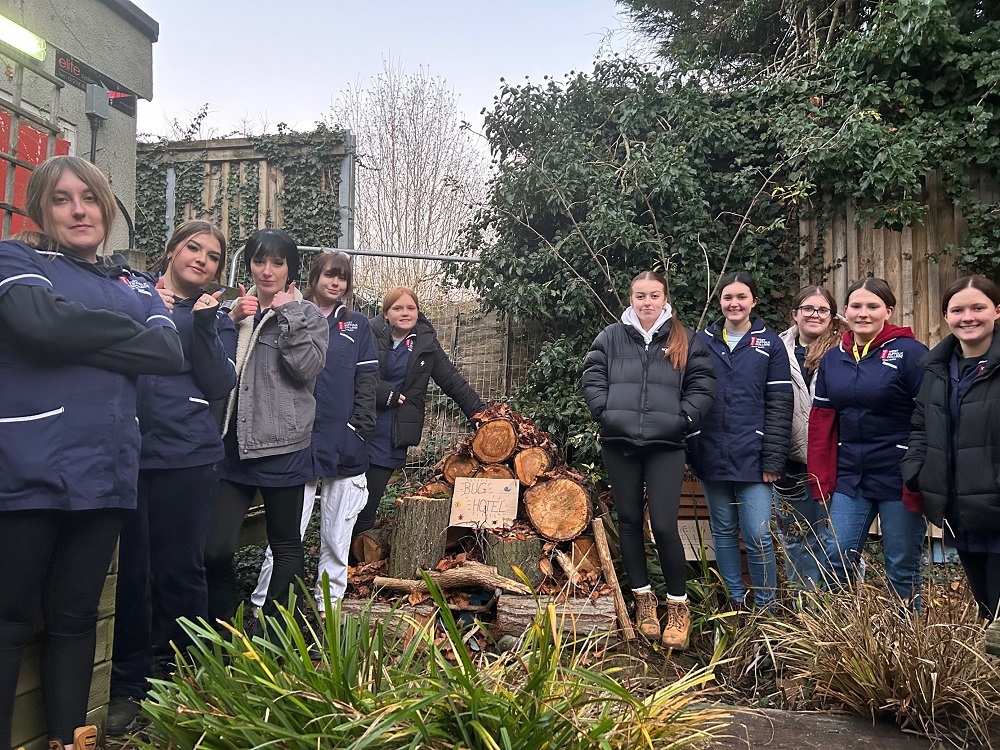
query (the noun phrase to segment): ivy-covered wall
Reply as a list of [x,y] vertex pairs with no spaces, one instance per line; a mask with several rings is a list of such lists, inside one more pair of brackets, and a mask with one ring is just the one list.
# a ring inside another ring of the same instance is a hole
[[[341,233],[341,206],[339,202],[341,169],[347,151],[344,133],[321,126],[311,133],[297,133],[280,126],[278,134],[257,137],[208,140],[159,141],[139,144],[137,165],[136,225],[137,245],[151,263],[161,255],[169,232],[183,221],[196,218],[214,222],[227,236],[231,249],[239,248],[251,233],[262,227],[281,227],[301,245],[336,247]],[[168,169],[173,168],[173,221],[168,215]]]

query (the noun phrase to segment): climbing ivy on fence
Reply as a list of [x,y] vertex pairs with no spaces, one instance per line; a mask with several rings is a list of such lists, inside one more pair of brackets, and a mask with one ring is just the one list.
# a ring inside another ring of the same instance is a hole
[[[181,141],[158,140],[141,144],[138,150],[136,212],[137,245],[150,263],[162,254],[167,235],[173,228],[167,226],[167,170],[172,166],[175,174],[174,200],[176,224],[188,215],[216,223],[224,231],[232,248],[238,248],[253,231],[266,226],[280,226],[301,245],[336,246],[340,235],[339,183],[345,147],[343,133],[320,126],[308,133],[293,132],[283,124],[278,126],[278,133],[251,138],[252,157],[229,161],[227,173],[221,163],[209,161],[208,141],[204,151],[191,150],[199,128],[189,127]],[[283,187],[277,196],[278,216],[261,215],[261,160],[281,172]],[[214,193],[214,199],[206,206],[205,193]],[[215,191],[205,191],[210,184]]]

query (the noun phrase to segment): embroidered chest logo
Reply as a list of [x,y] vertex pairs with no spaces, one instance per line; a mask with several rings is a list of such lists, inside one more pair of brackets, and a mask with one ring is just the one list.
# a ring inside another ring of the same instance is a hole
[[904,358],[904,353],[902,350],[892,349],[885,349],[880,352],[880,357],[883,362],[887,364],[900,361]]
[[408,352],[412,352],[414,344],[414,342],[412,338],[408,338],[406,341],[406,345]]
[[359,324],[354,321],[338,321],[338,327],[339,331],[344,332],[354,332],[358,330]]
[[754,336],[750,338],[749,346],[755,349],[760,353],[769,354],[769,350],[771,346],[771,341],[762,337]]

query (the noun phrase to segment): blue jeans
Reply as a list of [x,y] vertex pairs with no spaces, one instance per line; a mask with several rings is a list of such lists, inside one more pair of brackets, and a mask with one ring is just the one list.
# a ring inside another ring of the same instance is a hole
[[772,489],[769,483],[760,483],[725,481],[701,481],[709,509],[711,529],[719,571],[727,587],[730,600],[742,606],[746,594],[742,576],[742,565],[739,544],[739,534],[742,529],[748,559],[750,575],[754,588],[754,603],[759,607],[769,607],[775,602],[776,568],[774,551],[769,527],[772,514]]
[[921,576],[921,557],[926,526],[923,516],[908,509],[899,500],[887,501],[870,501],[864,497],[859,489],[854,497],[841,493],[834,493],[829,504],[830,533],[825,541],[830,574],[834,582],[845,585],[854,578],[861,559],[861,552],[870,527],[877,514],[880,518],[885,569],[889,588],[916,610],[920,610]]
[[813,499],[808,482],[804,482],[804,487],[799,487],[799,497],[793,500],[786,492],[784,496],[775,491],[774,500],[774,512],[777,523],[777,534],[783,553],[787,582],[791,589],[813,590],[822,579],[821,567],[824,567],[826,537],[828,533],[825,506]]

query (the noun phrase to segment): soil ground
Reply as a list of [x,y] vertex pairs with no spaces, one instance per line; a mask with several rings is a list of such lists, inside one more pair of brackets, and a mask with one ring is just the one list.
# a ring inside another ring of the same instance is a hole
[[923,738],[901,732],[895,725],[884,723],[873,724],[859,717],[815,712],[796,712],[767,709],[756,711],[737,709],[729,730],[730,737],[713,743],[712,747],[736,750],[765,748],[769,750],[892,750],[937,750],[947,747]]

